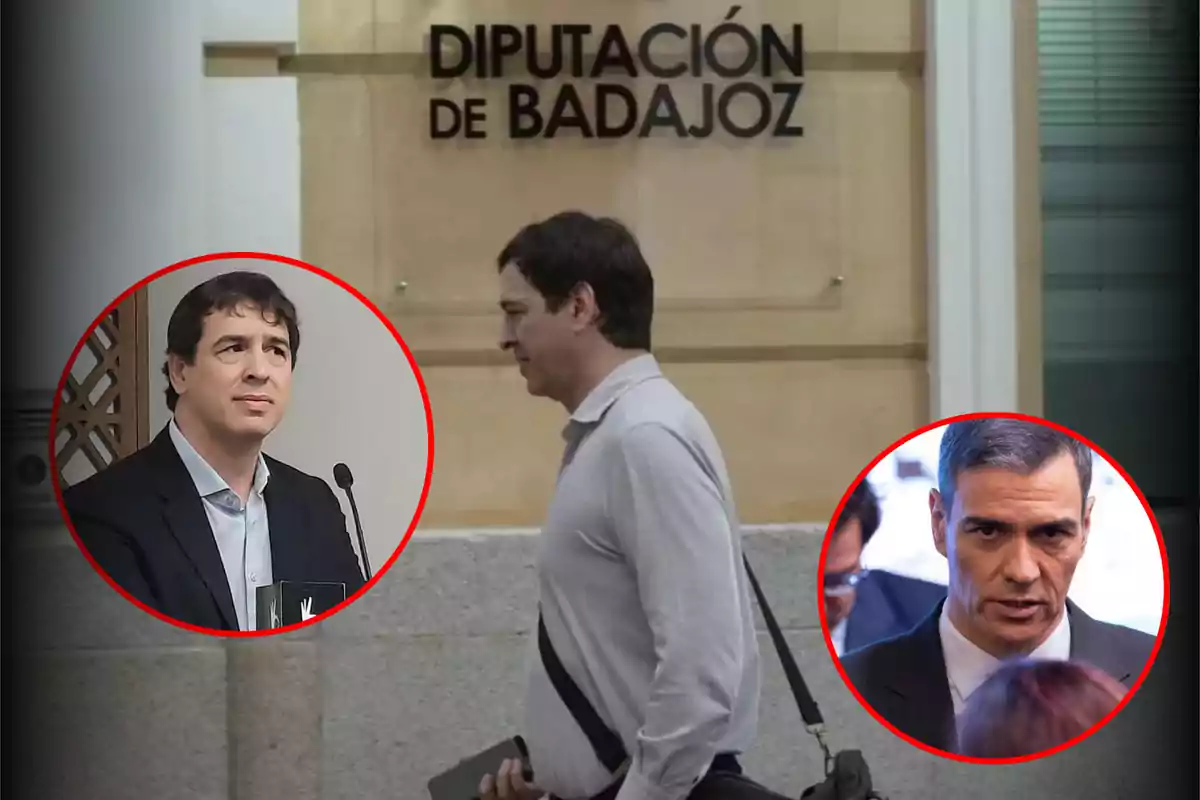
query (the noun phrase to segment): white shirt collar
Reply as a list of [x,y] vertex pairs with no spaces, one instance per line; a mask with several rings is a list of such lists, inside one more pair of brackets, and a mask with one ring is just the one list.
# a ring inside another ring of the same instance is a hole
[[[954,626],[949,617],[946,602],[940,614],[939,629],[947,675],[953,702],[955,715],[960,713],[967,698],[1001,665],[1001,661],[972,643]],[[1057,626],[1042,644],[1027,657],[1037,660],[1068,660],[1070,656],[1071,633],[1068,613],[1064,611]]]
[[840,657],[844,653],[845,647],[848,617],[842,620],[831,629],[830,636],[836,655]]
[[654,354],[646,353],[629,359],[615,368],[591,390],[571,415],[569,423],[591,424],[599,421],[614,402],[630,389],[648,379],[659,377],[663,374]]
[[[227,483],[195,449],[186,438],[172,416],[169,426],[169,435],[182,461],[190,474],[200,496],[204,498],[227,491],[234,492]],[[261,452],[258,454],[252,490],[257,494],[262,494],[269,479],[269,469]]]

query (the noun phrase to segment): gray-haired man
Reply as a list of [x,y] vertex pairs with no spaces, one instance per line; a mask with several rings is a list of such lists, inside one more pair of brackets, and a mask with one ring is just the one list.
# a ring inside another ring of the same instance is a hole
[[940,446],[939,488],[931,491],[929,501],[934,544],[949,561],[948,597],[913,631],[852,653],[842,660],[847,677],[868,704],[900,732],[942,751],[955,749],[955,717],[966,699],[1007,657],[1086,660],[1128,685],[1140,674],[1154,647],[1153,636],[1093,619],[1067,598],[1074,573],[1087,544],[1094,498],[1089,498],[1093,455],[1087,446],[1051,427],[1015,418],[997,417],[956,422],[947,427]]

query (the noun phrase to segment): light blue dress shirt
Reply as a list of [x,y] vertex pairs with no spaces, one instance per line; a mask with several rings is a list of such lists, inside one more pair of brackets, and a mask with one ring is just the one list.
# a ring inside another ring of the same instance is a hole
[[237,616],[240,630],[254,630],[256,626],[256,586],[272,584],[272,563],[267,509],[263,493],[269,479],[269,470],[261,452],[258,457],[251,493],[246,504],[191,445],[173,420],[169,424],[169,435],[191,477],[202,500],[208,521],[221,556]]

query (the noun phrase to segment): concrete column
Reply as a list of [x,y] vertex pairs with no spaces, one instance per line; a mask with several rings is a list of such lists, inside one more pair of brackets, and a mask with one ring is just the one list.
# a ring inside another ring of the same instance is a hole
[[296,633],[279,635],[266,640],[232,639],[227,642],[228,733],[230,800],[321,800],[323,756],[321,723],[323,702],[320,680],[319,651],[313,627]]

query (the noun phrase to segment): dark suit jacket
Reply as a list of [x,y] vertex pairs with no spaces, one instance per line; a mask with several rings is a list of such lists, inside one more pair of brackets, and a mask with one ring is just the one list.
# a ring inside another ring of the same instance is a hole
[[[237,619],[226,575],[202,500],[165,427],[149,445],[63,492],[66,509],[75,530],[88,552],[114,581],[135,598],[175,620],[210,629],[238,630]],[[335,495],[325,482],[264,455],[271,475],[263,494],[268,512],[273,580],[345,582],[348,597],[365,583],[347,531],[346,520]]]
[[[943,600],[910,632],[847,654],[841,661],[847,677],[868,705],[896,728],[916,740],[943,751],[953,752],[956,746],[955,720],[938,627]],[[1128,686],[1140,675],[1153,651],[1155,637],[1126,627],[1095,621],[1068,599],[1067,606],[1071,628],[1071,658],[1092,664]]]
[[848,653],[876,642],[906,633],[926,617],[932,608],[945,598],[947,589],[945,585],[880,570],[871,570],[856,587],[855,603],[847,620],[844,652]]

